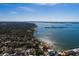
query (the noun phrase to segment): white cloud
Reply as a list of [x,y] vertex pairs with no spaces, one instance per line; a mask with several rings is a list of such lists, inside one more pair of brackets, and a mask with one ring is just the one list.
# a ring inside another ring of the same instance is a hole
[[34,12],[34,9],[33,9],[29,7],[19,6],[18,8],[21,10],[29,11],[30,12]]
[[15,14],[19,13],[20,9],[22,11],[32,12],[36,11],[35,10],[29,7],[21,6],[17,6],[19,7],[16,7],[15,11],[11,11],[10,14]]
[[17,12],[13,11],[11,12],[9,13],[11,14],[17,14]]
[[53,6],[59,4],[57,3],[35,3],[38,5],[49,6]]
[[4,3],[1,5],[10,6],[14,6],[12,4],[8,3]]

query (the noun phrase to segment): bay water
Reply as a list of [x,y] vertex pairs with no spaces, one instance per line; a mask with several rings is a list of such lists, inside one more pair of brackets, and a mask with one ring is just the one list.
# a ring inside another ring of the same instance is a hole
[[58,23],[54,22],[56,23],[52,22],[54,23],[50,22],[36,22],[35,24],[37,25],[36,32],[35,30],[34,36],[40,40],[45,41],[46,41],[52,45],[53,49],[58,50],[56,51],[67,50],[77,48],[79,48],[79,23],[65,22],[67,23],[56,22]]

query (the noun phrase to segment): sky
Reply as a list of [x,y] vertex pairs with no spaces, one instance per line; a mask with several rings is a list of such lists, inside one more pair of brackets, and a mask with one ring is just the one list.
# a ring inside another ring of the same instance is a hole
[[60,21],[65,22],[72,22],[70,21],[75,22],[73,21],[78,22],[79,20],[79,4],[77,3],[73,3],[75,4],[71,3],[70,4],[68,3],[0,3],[0,21],[51,21],[55,22],[53,21],[58,22],[62,22]]

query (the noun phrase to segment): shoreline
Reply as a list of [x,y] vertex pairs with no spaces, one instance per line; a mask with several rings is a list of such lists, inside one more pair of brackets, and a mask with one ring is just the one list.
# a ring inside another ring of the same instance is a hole
[[[33,36],[33,34],[35,30],[36,24],[30,23],[21,23],[23,24],[17,23],[0,23],[0,29],[1,27],[0,34],[0,56],[65,56],[69,55],[67,56],[73,55],[75,54],[75,56],[77,55],[79,55],[79,54],[78,54],[79,53],[76,49],[74,52],[73,50],[73,53],[69,54],[71,51],[63,51],[57,52],[59,51],[54,50],[54,46],[52,49],[51,45],[51,41],[47,40],[48,41],[42,41],[41,39],[41,41],[37,39],[37,38]],[[75,53],[77,53],[76,55]],[[52,45],[53,47],[53,44]],[[77,52],[75,52],[76,51],[77,51]]]

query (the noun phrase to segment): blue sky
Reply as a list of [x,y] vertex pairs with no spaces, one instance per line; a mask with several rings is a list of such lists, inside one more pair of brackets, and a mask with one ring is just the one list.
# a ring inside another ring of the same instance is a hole
[[25,3],[20,4],[22,3],[15,3],[13,4],[9,3],[10,4],[5,3],[7,4],[3,3],[5,4],[1,3],[0,6],[0,21],[79,21],[79,4],[68,4],[64,3],[66,4],[62,3],[64,4],[54,3],[26,3],[24,4]]

